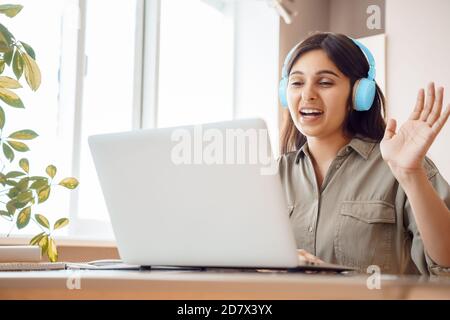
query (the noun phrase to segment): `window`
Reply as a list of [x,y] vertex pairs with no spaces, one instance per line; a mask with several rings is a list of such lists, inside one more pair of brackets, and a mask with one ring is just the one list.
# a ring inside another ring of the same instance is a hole
[[110,236],[107,226],[99,230],[100,226],[105,226],[100,221],[110,221],[87,142],[88,136],[95,134],[133,130],[133,101],[135,84],[134,77],[137,13],[137,1],[123,0],[96,0],[86,2],[85,41],[85,51],[83,86],[83,98],[81,102],[79,143],[79,177],[81,181],[76,202],[77,221],[71,230],[77,235],[90,234],[91,229],[99,236]]
[[[41,136],[30,144],[30,170],[33,175],[43,175],[47,164],[54,164],[58,169],[57,179],[73,175],[81,181],[79,187],[72,191],[55,187],[48,201],[38,209],[53,221],[62,216],[70,216],[71,224],[57,234],[73,237],[112,238],[112,232],[106,208],[87,142],[88,135],[122,131],[140,128],[176,126],[230,120],[239,117],[262,116],[276,124],[276,104],[278,56],[278,19],[268,8],[264,1],[170,0],[15,0],[25,7],[18,16],[5,22],[17,38],[31,44],[36,52],[43,79],[41,87],[36,93],[23,89],[19,94],[27,107],[26,111],[13,109],[15,120],[7,120],[6,131],[8,125],[15,129],[29,128],[34,130]],[[13,230],[12,234],[36,234],[40,228],[29,225],[24,231]],[[11,227],[1,221],[0,234],[8,233]]]
[[159,90],[158,97],[157,126],[161,127],[229,120],[233,119],[233,17],[231,8],[232,4],[217,6],[209,5],[211,1],[191,0],[170,0],[161,2],[159,64]]

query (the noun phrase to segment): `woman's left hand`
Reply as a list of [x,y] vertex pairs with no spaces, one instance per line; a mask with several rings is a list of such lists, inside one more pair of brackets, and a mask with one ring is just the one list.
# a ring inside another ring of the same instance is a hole
[[434,83],[429,83],[426,101],[425,103],[425,97],[424,90],[420,89],[418,95],[416,105],[414,110],[407,121],[406,121],[396,133],[396,122],[393,118],[388,121],[384,137],[380,145],[382,157],[386,161],[394,175],[397,179],[403,177],[413,174],[424,172],[423,163],[424,158],[430,147],[449,117],[450,111],[450,103],[443,113],[442,111],[444,89],[441,87],[435,90]]

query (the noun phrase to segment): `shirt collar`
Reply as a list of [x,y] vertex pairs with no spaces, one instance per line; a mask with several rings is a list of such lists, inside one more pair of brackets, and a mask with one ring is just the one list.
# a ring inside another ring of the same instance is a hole
[[[358,153],[362,157],[366,160],[368,159],[370,154],[374,148],[377,143],[376,141],[371,141],[370,139],[362,137],[363,136],[356,135],[348,144],[341,148],[337,155],[338,157],[342,157],[348,155],[352,149]],[[295,163],[299,164],[298,163],[304,155],[310,156],[307,141],[297,152],[295,159]]]
[[364,137],[358,136],[357,136],[352,139],[348,145],[348,147],[350,147],[354,149],[358,154],[366,160],[368,159],[377,142]]

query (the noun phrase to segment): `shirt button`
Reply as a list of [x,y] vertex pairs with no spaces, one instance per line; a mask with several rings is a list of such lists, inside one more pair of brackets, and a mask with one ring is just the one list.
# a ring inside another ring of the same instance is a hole
[[313,228],[311,225],[308,230],[309,232],[313,232]]

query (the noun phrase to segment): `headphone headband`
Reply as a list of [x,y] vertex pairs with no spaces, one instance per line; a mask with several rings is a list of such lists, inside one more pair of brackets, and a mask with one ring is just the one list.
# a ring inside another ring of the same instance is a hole
[[361,50],[364,53],[369,64],[369,69],[367,77],[368,78],[372,80],[374,80],[376,75],[375,66],[375,60],[372,54],[368,48],[359,41],[355,39],[351,38],[350,38]]

